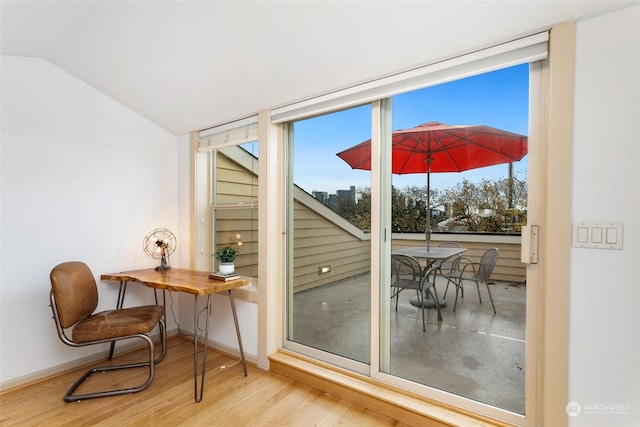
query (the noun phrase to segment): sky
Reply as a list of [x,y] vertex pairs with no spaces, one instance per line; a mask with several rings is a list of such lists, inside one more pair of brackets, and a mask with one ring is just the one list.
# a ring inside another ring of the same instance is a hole
[[[487,125],[523,135],[528,135],[528,64],[524,64],[392,97],[392,130],[411,128],[424,123],[435,121],[452,125]],[[321,191],[332,193],[339,189],[349,189],[350,185],[371,187],[371,175],[369,171],[354,170],[335,154],[371,138],[371,107],[367,105],[347,110],[304,120],[294,123],[294,182],[308,192]],[[507,177],[508,165],[504,164],[460,173],[435,173],[431,175],[431,187],[437,189],[449,188],[465,178],[475,182],[484,178],[495,179]],[[426,186],[426,174],[392,175],[392,185],[401,189],[408,185]],[[527,155],[522,161],[514,163],[514,173],[521,178],[526,178],[527,160]]]

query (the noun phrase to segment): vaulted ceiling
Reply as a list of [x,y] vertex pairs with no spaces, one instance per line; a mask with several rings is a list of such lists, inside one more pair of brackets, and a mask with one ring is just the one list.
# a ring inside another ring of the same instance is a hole
[[293,1],[43,1],[1,1],[1,54],[44,58],[174,134],[202,129],[271,108],[425,64],[549,28],[558,23],[587,17],[638,2],[596,1],[306,1]]

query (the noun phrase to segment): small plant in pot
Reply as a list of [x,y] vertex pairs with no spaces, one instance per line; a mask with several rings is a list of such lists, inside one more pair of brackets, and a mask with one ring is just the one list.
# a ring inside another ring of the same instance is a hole
[[237,257],[239,253],[239,247],[226,246],[222,246],[213,253],[213,257],[218,260],[219,260],[218,271],[223,274],[232,274],[235,270],[234,261]]

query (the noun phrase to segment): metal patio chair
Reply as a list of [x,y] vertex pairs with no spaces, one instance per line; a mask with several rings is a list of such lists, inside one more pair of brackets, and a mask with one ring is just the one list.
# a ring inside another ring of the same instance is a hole
[[429,280],[429,276],[433,275],[434,270],[430,269],[423,273],[422,267],[416,258],[407,255],[397,254],[392,254],[391,259],[391,285],[393,292],[391,298],[396,298],[396,311],[397,311],[399,295],[403,290],[412,289],[416,291],[418,298],[420,310],[422,311],[423,332],[426,330],[426,323],[424,309],[424,291],[427,291],[433,299],[438,312],[438,321],[442,320],[440,305],[435,287],[435,283]]
[[497,248],[490,248],[484,252],[479,263],[468,263],[461,269],[459,275],[455,278],[453,278],[453,282],[456,286],[456,297],[453,311],[455,312],[457,304],[458,295],[460,291],[463,292],[463,284],[465,280],[475,282],[478,293],[480,303],[482,303],[479,287],[480,282],[485,283],[487,289],[494,313],[496,313],[495,307],[489,286],[489,280],[498,257],[499,251]]
[[[467,264],[473,262],[468,258],[464,257],[462,253],[452,257],[438,262],[434,264],[435,274],[445,278],[447,281],[443,298],[445,301],[448,290],[449,284],[456,285],[456,280],[459,276],[461,272],[461,265],[463,262]],[[461,248],[462,246],[456,242],[442,242],[437,247],[456,248]],[[461,291],[462,297],[464,297],[464,291],[462,288]]]

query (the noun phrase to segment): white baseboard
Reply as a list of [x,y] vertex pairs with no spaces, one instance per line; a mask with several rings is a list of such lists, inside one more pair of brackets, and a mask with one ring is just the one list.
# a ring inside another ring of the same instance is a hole
[[[22,386],[29,384],[87,365],[101,361],[105,359],[105,355],[103,351],[65,363],[41,370],[10,380],[0,382],[0,393]],[[240,358],[239,350],[208,338],[207,343],[210,348],[226,354]],[[116,348],[116,354],[135,350],[144,346],[143,344],[133,341],[132,342],[119,345]],[[245,353],[245,358],[248,363],[252,363],[257,365],[257,355]],[[167,339],[171,338],[178,335],[178,329],[177,328],[167,331]],[[160,340],[160,333],[152,334],[152,339],[158,343]]]
[[[105,360],[105,353],[101,351],[94,354],[87,356],[65,363],[31,373],[6,381],[0,382],[0,393],[4,392],[11,389],[39,381],[65,372],[74,369],[97,362]],[[130,342],[116,345],[116,354],[135,350],[144,346],[144,344],[140,344],[138,339]],[[179,330],[176,328],[171,330],[167,331],[167,339],[177,335]],[[154,342],[160,342],[160,332],[150,335]]]
[[[240,358],[240,354],[239,349],[234,348],[210,339],[208,339],[207,342],[208,347],[218,351],[235,357]],[[245,351],[245,359],[247,363],[251,363],[257,366],[258,357],[254,354],[250,354]]]

